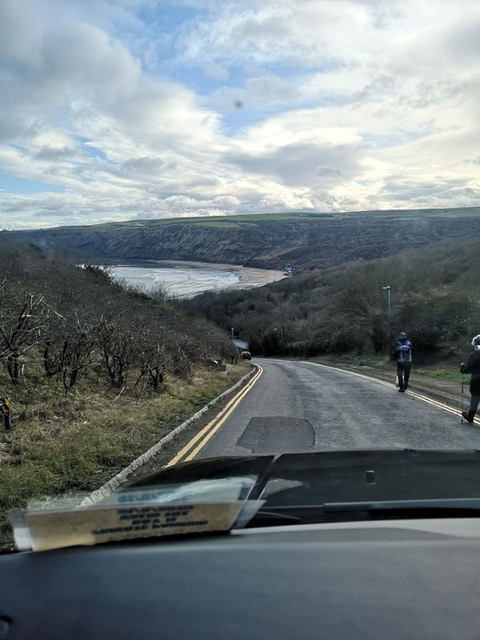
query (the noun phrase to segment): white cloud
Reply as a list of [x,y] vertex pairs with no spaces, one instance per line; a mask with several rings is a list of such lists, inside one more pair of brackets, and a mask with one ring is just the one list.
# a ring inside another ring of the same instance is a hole
[[480,4],[475,0],[464,0],[461,8],[447,0],[304,0],[300,3],[289,0],[182,0],[71,0],[2,0],[0,7],[0,222],[9,228],[183,215],[214,215],[261,211],[315,210],[476,205],[480,194],[478,175],[480,128],[477,122],[480,87]]

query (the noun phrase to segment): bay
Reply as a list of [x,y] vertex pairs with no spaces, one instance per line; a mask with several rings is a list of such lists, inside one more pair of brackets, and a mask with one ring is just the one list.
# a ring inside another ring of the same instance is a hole
[[146,262],[131,262],[124,264],[110,265],[114,278],[125,280],[129,284],[142,286],[147,290],[162,284],[172,296],[182,298],[191,297],[205,291],[219,291],[227,289],[245,289],[261,286],[285,278],[284,271],[257,269],[235,265],[179,261],[150,261]]

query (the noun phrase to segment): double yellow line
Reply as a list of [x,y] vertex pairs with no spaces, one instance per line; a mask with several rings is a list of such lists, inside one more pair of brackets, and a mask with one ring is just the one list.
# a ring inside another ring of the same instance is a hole
[[170,467],[180,462],[186,462],[192,460],[202,449],[225,422],[245,396],[251,389],[263,373],[263,369],[260,365],[256,365],[258,370],[248,384],[235,395],[218,415],[210,422],[184,446],[174,458],[169,461],[165,468]]
[[[418,393],[414,392],[410,392],[410,396],[411,395],[431,405],[435,406],[444,410],[460,418],[462,417],[459,411],[455,409],[450,406],[422,395]],[[478,424],[478,420],[475,420],[475,423]]]
[[[263,373],[263,369],[260,365],[256,365],[258,370],[248,384],[235,395],[215,418],[211,421],[182,448],[177,455],[169,461],[165,468],[170,467],[180,462],[185,462],[193,460],[221,427],[246,395],[252,388]],[[459,412],[451,407],[445,404],[427,397],[416,392],[410,391],[408,395],[416,398],[459,417]],[[329,367],[370,381],[374,380],[378,383],[391,388],[393,384],[355,372],[345,370],[334,367]]]
[[[461,416],[459,411],[444,403],[432,399],[417,392],[409,390],[408,396],[414,397],[424,402],[441,409],[460,418]],[[343,372],[349,373],[351,375],[371,381],[373,380],[382,385],[390,388],[394,386],[392,382],[387,382],[381,379],[351,371],[328,365],[324,365],[316,362],[317,366],[329,367]],[[477,425],[478,421],[476,418],[475,422]]]

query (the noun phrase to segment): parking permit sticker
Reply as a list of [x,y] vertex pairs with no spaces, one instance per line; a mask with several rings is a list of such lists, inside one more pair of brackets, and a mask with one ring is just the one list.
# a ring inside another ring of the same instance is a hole
[[188,503],[186,504],[231,502],[247,499],[255,483],[255,479],[248,477],[234,477],[210,480],[199,480],[177,484],[158,486],[149,486],[137,488],[127,488],[111,494],[101,503],[108,504],[135,504],[140,502],[147,503]]
[[16,546],[20,549],[28,548],[38,551],[81,545],[92,545],[108,542],[193,533],[229,531],[245,503],[241,500],[232,502],[189,504],[139,504],[120,506],[110,506],[102,508],[77,509],[66,511],[27,511],[16,514],[12,521]]

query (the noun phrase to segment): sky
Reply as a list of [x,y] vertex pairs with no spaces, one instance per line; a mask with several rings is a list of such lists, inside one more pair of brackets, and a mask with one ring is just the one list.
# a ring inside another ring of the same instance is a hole
[[480,201],[480,6],[479,0],[121,0],[0,0],[0,229],[28,229],[142,219],[282,212],[324,212],[478,206]]

